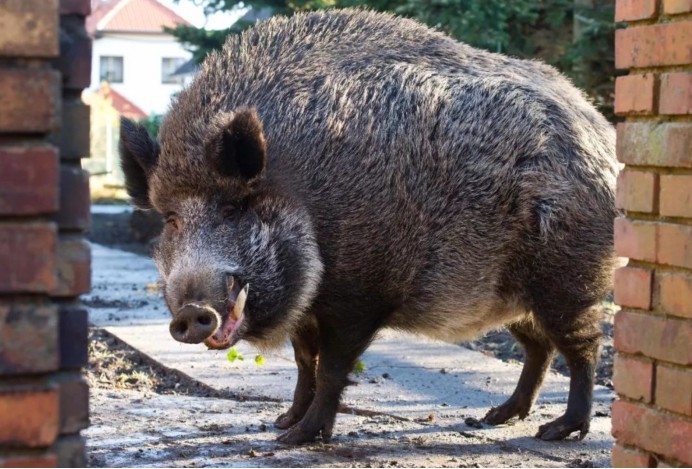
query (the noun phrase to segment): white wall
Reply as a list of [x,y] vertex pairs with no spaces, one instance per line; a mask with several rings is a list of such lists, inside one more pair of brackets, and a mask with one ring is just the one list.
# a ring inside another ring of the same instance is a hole
[[111,87],[138,106],[147,113],[164,113],[167,109],[172,95],[181,89],[181,85],[175,84],[163,84],[161,78],[162,57],[179,57],[187,59],[191,58],[191,54],[184,49],[172,36],[161,34],[121,34],[109,33],[93,41],[93,49],[92,76],[91,89],[99,88],[100,56],[122,56],[124,72],[123,83],[111,83]]

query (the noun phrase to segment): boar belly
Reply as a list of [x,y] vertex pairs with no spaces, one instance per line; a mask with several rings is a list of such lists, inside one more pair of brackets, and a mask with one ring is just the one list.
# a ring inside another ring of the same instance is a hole
[[509,302],[495,299],[471,303],[460,301],[449,300],[442,302],[436,302],[427,306],[419,305],[413,308],[406,308],[396,312],[393,316],[389,327],[400,330],[421,334],[432,338],[449,342],[461,342],[471,340],[490,330],[499,328],[506,324],[516,321],[527,315],[528,311],[515,302]]

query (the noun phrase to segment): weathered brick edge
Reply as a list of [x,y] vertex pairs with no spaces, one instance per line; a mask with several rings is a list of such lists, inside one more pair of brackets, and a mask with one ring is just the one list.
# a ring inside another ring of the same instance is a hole
[[617,78],[615,109],[626,121],[618,125],[618,159],[627,165],[618,178],[617,204],[624,214],[615,221],[615,248],[619,255],[630,259],[628,265],[615,272],[615,300],[622,308],[615,320],[615,346],[617,353],[614,368],[614,384],[618,397],[613,407],[613,434],[617,441],[612,454],[613,467],[692,467],[692,248],[692,0],[616,0],[616,21],[627,23],[616,35],[616,66],[629,70],[629,75]]
[[0,30],[0,212],[0,422],[0,467],[85,467],[86,463],[84,438],[79,434],[88,424],[88,388],[81,371],[87,361],[87,314],[77,298],[90,289],[90,251],[82,236],[90,223],[88,176],[81,168],[79,159],[89,154],[89,110],[80,100],[81,90],[89,85],[91,65],[91,41],[84,27],[85,16],[90,13],[90,0],[4,0],[2,8],[4,24],[12,26]]

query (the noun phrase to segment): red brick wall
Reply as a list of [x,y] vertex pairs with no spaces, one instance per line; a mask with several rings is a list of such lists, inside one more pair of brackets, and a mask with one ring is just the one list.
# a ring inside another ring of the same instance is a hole
[[90,288],[90,251],[83,239],[83,232],[90,224],[88,178],[80,166],[80,158],[89,154],[89,111],[80,99],[81,90],[89,84],[91,52],[91,43],[84,29],[84,16],[89,13],[90,0],[1,0],[0,5],[2,24],[0,31],[0,467],[23,466],[84,466],[86,462],[80,430],[88,425],[88,389],[80,371],[87,361],[87,314],[78,301],[78,296]]
[[614,370],[614,384],[619,397],[613,406],[613,434],[617,441],[611,458],[615,467],[661,467],[692,466],[692,67],[692,0],[617,0],[616,21],[626,21],[627,27],[616,32],[616,67],[629,70],[629,75],[616,79],[615,111],[625,117],[625,122],[618,125],[618,159],[627,165],[618,180],[617,204],[626,214],[615,222],[615,246],[617,254],[631,258],[628,265],[615,272],[615,300],[622,308],[615,320],[615,344],[617,355]]

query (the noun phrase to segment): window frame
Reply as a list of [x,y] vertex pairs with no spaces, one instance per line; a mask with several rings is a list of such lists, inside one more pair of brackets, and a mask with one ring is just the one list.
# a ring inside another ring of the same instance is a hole
[[[180,76],[174,77],[172,75],[175,71],[177,69],[185,63],[188,59],[181,57],[172,57],[169,56],[161,58],[161,84],[166,85],[182,85],[184,77]],[[167,61],[171,61],[176,64],[172,71],[164,76],[166,70],[164,64]]]
[[[99,81],[106,81],[109,83],[120,84],[124,83],[124,56],[110,55],[101,55],[99,58]],[[119,76],[114,72],[118,72],[117,67],[118,62],[119,64]],[[108,70],[104,73],[104,64]],[[114,79],[108,78],[115,75]]]

